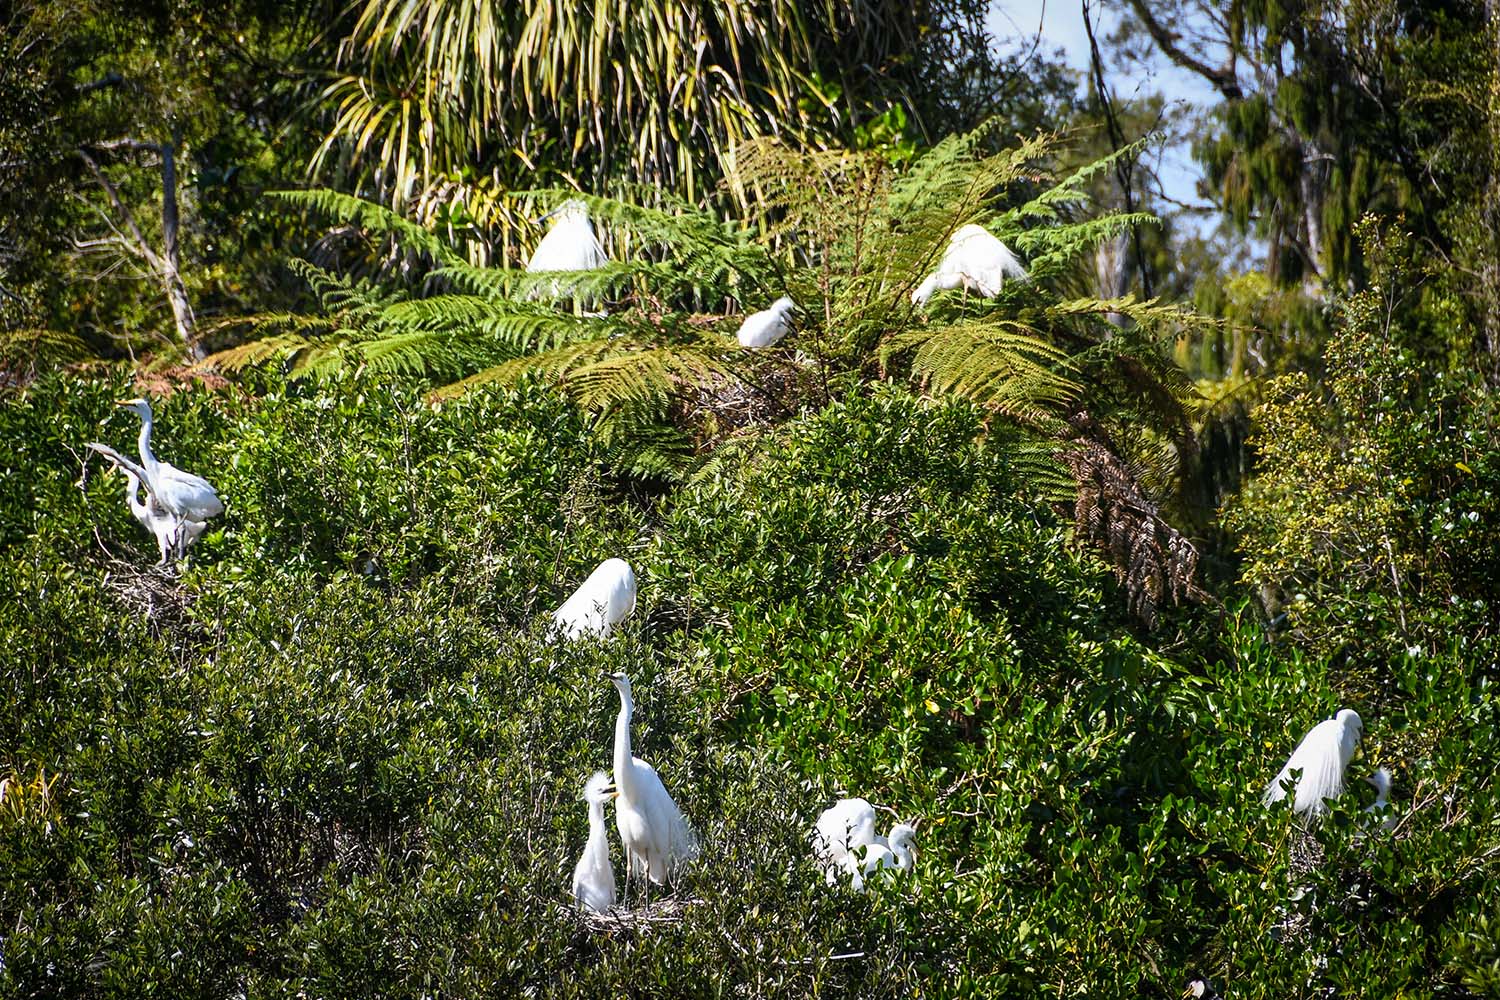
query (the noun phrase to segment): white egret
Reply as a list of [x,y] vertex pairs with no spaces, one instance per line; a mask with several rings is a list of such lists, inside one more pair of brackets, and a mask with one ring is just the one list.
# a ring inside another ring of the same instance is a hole
[[584,798],[588,805],[589,835],[583,853],[575,867],[572,886],[573,895],[582,907],[601,913],[605,911],[616,902],[616,884],[611,862],[604,809],[606,803],[617,796],[617,792],[605,772],[596,772],[585,785]]
[[1363,811],[1382,818],[1380,824],[1381,829],[1388,831],[1395,827],[1397,820],[1389,807],[1389,798],[1393,779],[1392,772],[1387,768],[1381,767],[1365,780],[1375,788],[1377,793],[1376,800]]
[[1208,980],[1201,978],[1195,978],[1190,980],[1182,995],[1183,1000],[1218,1000],[1219,994]]
[[768,308],[748,315],[739,328],[737,338],[740,345],[747,348],[768,348],[780,341],[790,330],[790,313],[799,308],[789,296],[781,296]]
[[1344,772],[1355,752],[1362,732],[1362,719],[1353,709],[1342,709],[1331,719],[1320,722],[1308,732],[1264,793],[1263,802],[1268,805],[1282,800],[1286,795],[1284,783],[1291,779],[1294,771],[1301,771],[1301,777],[1295,781],[1294,812],[1315,818],[1327,811],[1326,800],[1337,798],[1344,788]]
[[817,821],[813,837],[813,854],[823,866],[829,882],[834,882],[844,859],[855,849],[875,843],[875,812],[869,802],[862,798],[844,798],[822,812]]
[[[608,263],[608,258],[593,229],[585,202],[571,198],[535,221],[539,224],[549,218],[554,219],[552,226],[540,242],[526,266],[527,272],[589,271]],[[566,291],[555,281],[550,284],[550,294],[555,297]]]
[[887,838],[875,837],[874,842],[846,854],[839,863],[839,867],[849,874],[851,886],[855,891],[863,891],[871,876],[878,874],[888,882],[899,871],[908,871],[914,866],[914,848],[915,828],[906,824],[897,824],[891,828]]
[[620,696],[621,706],[616,725],[614,751],[614,777],[617,790],[616,821],[627,862],[627,877],[646,874],[653,883],[664,884],[679,865],[697,854],[696,838],[653,767],[631,753],[630,728],[634,705],[629,680],[625,673],[609,674]]
[[110,460],[127,477],[126,498],[132,514],[157,540],[160,557],[157,565],[165,565],[172,559],[181,558],[189,545],[199,537],[207,526],[202,522],[185,520],[177,517],[167,510],[148,488],[143,501],[140,495],[145,470],[110,447],[92,441],[87,446]]
[[621,558],[610,558],[601,563],[553,615],[554,628],[569,640],[585,635],[608,636],[613,628],[629,616],[635,608],[637,587],[635,576],[630,565]]
[[223,512],[224,508],[213,486],[201,477],[185,472],[166,462],[159,461],[151,451],[150,442],[153,426],[153,415],[149,402],[142,397],[129,400],[117,401],[118,405],[131,409],[140,417],[142,424],[139,436],[139,448],[144,474],[142,478],[148,490],[167,510],[180,519],[202,522]]
[[937,270],[927,277],[911,294],[911,301],[924,306],[935,290],[963,288],[986,298],[998,296],[1006,276],[1025,281],[1028,273],[1012,252],[1000,240],[979,225],[969,224],[960,228],[952,237]]

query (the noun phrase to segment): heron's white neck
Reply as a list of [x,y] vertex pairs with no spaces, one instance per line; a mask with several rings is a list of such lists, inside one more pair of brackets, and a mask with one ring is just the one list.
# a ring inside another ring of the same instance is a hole
[[605,813],[605,803],[599,800],[589,801],[589,825],[590,829],[589,840],[590,847],[597,847],[597,842],[606,841],[607,833]]
[[138,519],[144,519],[149,513],[149,505],[139,498],[140,480],[134,473],[126,471],[126,496],[128,505]]
[[903,836],[896,839],[888,839],[889,848],[896,859],[899,868],[904,871],[910,870],[914,864],[914,857],[909,843]]
[[617,787],[628,797],[634,792],[630,729],[633,711],[633,700],[629,694],[620,690],[621,706],[616,723],[614,753],[614,776]]
[[139,433],[138,446],[143,465],[149,470],[154,471],[157,462],[150,448],[150,444],[153,422],[153,417],[149,410],[141,415],[142,425]]

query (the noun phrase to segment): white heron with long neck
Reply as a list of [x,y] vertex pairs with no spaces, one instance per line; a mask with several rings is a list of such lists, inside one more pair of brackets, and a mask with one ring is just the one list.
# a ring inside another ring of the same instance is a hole
[[616,790],[616,822],[627,862],[627,877],[645,875],[654,883],[665,884],[678,866],[697,855],[697,840],[683,815],[652,766],[632,754],[630,729],[634,705],[629,679],[623,672],[609,675],[620,696],[621,706],[616,722],[613,765]]
[[213,486],[200,476],[185,472],[170,464],[157,459],[151,449],[151,441],[154,419],[149,402],[144,397],[127,400],[117,401],[118,405],[134,411],[142,422],[138,441],[144,485],[165,509],[180,519],[202,522],[223,512],[224,508]]
[[610,558],[601,563],[552,616],[554,629],[569,640],[588,635],[606,637],[633,612],[636,602],[637,587],[635,575],[629,563],[619,558]]
[[950,290],[962,288],[987,299],[1000,294],[1006,276],[1025,282],[1028,276],[1024,267],[1006,245],[981,226],[968,223],[953,234],[937,269],[910,294],[912,302],[924,306],[933,293],[940,289]]
[[790,313],[799,308],[789,296],[782,296],[766,309],[755,312],[744,319],[737,333],[738,344],[747,348],[767,348],[774,345],[786,336],[790,329]]
[[141,494],[145,474],[144,469],[111,448],[96,442],[91,442],[86,446],[107,458],[126,478],[126,501],[133,515],[156,539],[160,556],[158,565],[166,565],[169,561],[183,557],[188,546],[202,534],[206,527],[204,522],[184,520],[172,514],[148,487],[143,500]]
[[588,807],[589,835],[583,853],[575,867],[571,892],[581,906],[598,913],[604,912],[616,902],[616,884],[611,862],[604,809],[606,804],[618,794],[605,772],[597,772],[586,783],[583,795]]
[[1341,709],[1332,719],[1324,720],[1312,728],[1298,745],[1264,793],[1263,800],[1266,806],[1282,800],[1287,794],[1286,783],[1295,781],[1294,812],[1315,819],[1328,811],[1328,801],[1336,799],[1344,790],[1344,772],[1355,754],[1362,732],[1362,719],[1353,709]]

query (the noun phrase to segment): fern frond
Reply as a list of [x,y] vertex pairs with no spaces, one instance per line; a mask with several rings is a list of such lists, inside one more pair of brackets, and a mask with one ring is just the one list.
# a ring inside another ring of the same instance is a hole
[[393,236],[403,247],[424,253],[439,263],[457,263],[464,259],[432,232],[383,206],[352,195],[326,189],[286,190],[271,192],[272,196],[327,217],[356,224],[368,230]]

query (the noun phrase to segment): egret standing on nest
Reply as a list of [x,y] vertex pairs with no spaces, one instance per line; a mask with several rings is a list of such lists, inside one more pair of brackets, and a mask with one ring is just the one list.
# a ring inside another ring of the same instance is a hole
[[740,345],[747,348],[767,348],[774,345],[786,336],[790,329],[790,313],[799,308],[789,296],[781,296],[769,308],[754,313],[745,318],[738,330],[737,338]]
[[621,706],[616,723],[614,753],[614,777],[617,790],[616,809],[617,827],[627,860],[627,877],[645,875],[654,883],[664,884],[680,864],[693,858],[697,852],[696,838],[653,767],[632,754],[630,731],[634,704],[629,679],[623,672],[609,675],[620,696]]
[[1263,801],[1267,806],[1286,797],[1285,783],[1292,779],[1294,770],[1302,774],[1295,782],[1294,812],[1316,819],[1328,810],[1327,801],[1337,798],[1344,789],[1344,772],[1353,757],[1362,733],[1362,719],[1353,709],[1342,709],[1331,719],[1320,722],[1309,731],[1264,793]]
[[1025,281],[1028,273],[1005,244],[982,227],[970,223],[962,227],[953,235],[937,270],[926,278],[911,294],[911,301],[924,306],[935,290],[963,288],[986,298],[991,298],[999,294],[1006,276]]
[[157,565],[166,565],[169,561],[183,557],[188,546],[202,534],[206,527],[204,522],[181,519],[171,513],[148,487],[143,501],[140,494],[145,475],[145,470],[110,447],[92,441],[87,446],[110,460],[127,478],[126,499],[132,514],[156,538],[160,556]]
[[[540,242],[526,266],[527,273],[592,271],[608,262],[608,258],[592,227],[586,204],[579,199],[570,199],[534,221],[537,225],[549,218],[555,219],[552,226]],[[550,284],[550,295],[555,297],[566,292],[559,282],[555,281]]]
[[585,635],[608,636],[613,628],[629,616],[635,608],[637,587],[633,570],[624,559],[610,558],[601,563],[553,615],[554,628],[569,640]]
[[588,805],[589,835],[583,853],[575,867],[572,888],[573,895],[581,906],[599,913],[604,912],[616,902],[616,884],[611,863],[604,809],[606,803],[617,796],[617,792],[605,772],[597,772],[585,784],[584,798]]
[[224,508],[213,486],[201,477],[185,472],[166,462],[159,461],[152,452],[150,445],[153,426],[153,414],[149,403],[144,397],[116,402],[121,406],[130,409],[138,415],[142,422],[138,443],[145,486],[164,508],[179,519],[198,522],[203,522],[222,513]]

